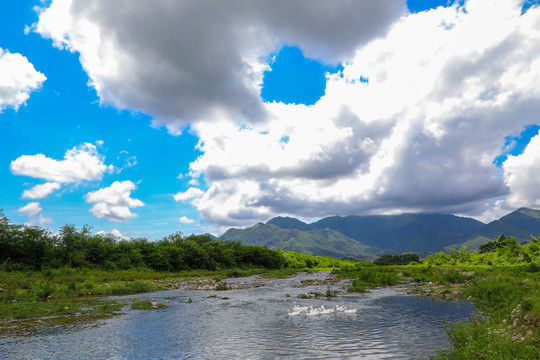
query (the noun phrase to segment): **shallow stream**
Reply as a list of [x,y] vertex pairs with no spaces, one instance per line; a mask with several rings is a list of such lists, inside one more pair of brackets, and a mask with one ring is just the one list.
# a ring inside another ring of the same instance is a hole
[[[435,353],[437,349],[449,346],[447,335],[442,323],[465,321],[475,309],[474,304],[464,301],[444,301],[407,295],[398,287],[377,289],[365,294],[347,294],[331,299],[299,299],[298,295],[312,291],[326,293],[327,285],[301,286],[302,279],[324,279],[328,272],[311,274],[302,273],[290,279],[266,280],[255,278],[229,279],[228,282],[259,282],[265,286],[242,290],[216,291],[217,297],[209,298],[210,291],[181,289],[119,297],[114,298],[127,303],[137,300],[155,300],[159,303],[167,302],[168,308],[156,310],[130,310],[126,305],[123,315],[90,322],[70,322],[44,321],[18,329],[16,325],[0,332],[0,358],[13,359],[336,359],[412,359]],[[299,305],[306,305],[331,307],[337,304],[358,309],[356,314],[337,313],[317,316],[287,316],[286,309],[292,309],[293,300]],[[331,289],[342,290],[343,284],[336,284]],[[184,302],[190,296],[192,303]]]

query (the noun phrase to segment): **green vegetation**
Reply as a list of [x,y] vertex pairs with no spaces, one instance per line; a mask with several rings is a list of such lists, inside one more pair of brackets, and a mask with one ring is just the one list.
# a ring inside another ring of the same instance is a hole
[[22,271],[67,268],[87,268],[109,270],[151,270],[165,272],[170,271],[239,269],[258,268],[267,270],[289,268],[322,268],[339,266],[346,261],[324,256],[314,256],[250,245],[245,245],[237,241],[217,240],[205,235],[196,235],[184,236],[180,233],[173,234],[155,242],[142,238],[129,241],[125,240],[118,241],[111,237],[91,234],[89,226],[78,229],[71,225],[63,226],[56,236],[38,227],[11,224],[0,210],[0,270],[9,271]]
[[136,310],[147,310],[162,309],[167,308],[167,305],[163,304],[159,304],[153,301],[136,301],[131,304],[131,309]]
[[478,252],[472,251],[465,247],[447,254],[442,252],[429,256],[424,260],[424,264],[436,266],[443,265],[467,265],[502,266],[514,266],[523,264],[533,266],[540,264],[540,237],[531,237],[530,243],[523,245],[519,244],[514,237],[506,237],[502,233],[493,241],[483,244]]
[[[420,272],[416,269],[410,269],[408,275],[417,276],[431,279],[433,289],[439,289],[431,293],[442,295],[451,294],[460,297],[474,300],[480,311],[464,323],[446,325],[453,348],[441,351],[432,359],[540,359],[540,242],[538,237],[532,237],[528,244],[521,245],[512,237],[506,237],[502,234],[491,241],[481,246],[479,252],[472,252],[466,248],[462,248],[449,254],[439,253],[426,258],[424,262],[425,266],[417,266]],[[440,267],[435,270],[434,265]]]
[[[287,223],[273,219],[266,224],[260,223],[246,229],[230,229],[221,236],[220,239],[239,241],[245,244],[267,246],[276,249],[285,249],[296,252],[317,255],[337,257],[353,257],[368,260],[374,260],[381,250],[366,245],[356,240],[350,238],[332,229],[306,229],[307,225],[295,219],[288,219],[292,224]],[[290,228],[296,225],[302,229]],[[287,226],[287,228],[283,228],[279,226]],[[295,224],[304,224],[304,226]]]
[[[80,313],[82,308],[95,313],[110,313],[113,304],[94,304],[93,295],[111,295],[141,293],[178,287],[179,279],[210,278],[220,281],[226,278],[264,274],[274,278],[291,276],[301,271],[352,265],[352,261],[320,256],[314,256],[242,244],[238,242],[216,240],[204,235],[193,235],[185,237],[177,233],[156,242],[141,239],[118,241],[114,238],[92,235],[88,227],[78,229],[71,225],[65,225],[56,236],[43,229],[10,223],[0,210],[0,321],[55,315],[70,315]],[[225,283],[218,290],[228,288]]]
[[215,288],[216,291],[222,291],[229,290],[229,288],[226,283],[222,283],[220,282]]
[[330,287],[327,287],[327,289],[324,295],[327,298],[333,298],[337,297],[340,292],[341,291],[331,290]]
[[394,268],[384,266],[378,266],[368,263],[357,263],[355,267],[344,267],[333,272],[336,276],[343,278],[348,278],[353,279],[351,286],[348,287],[347,292],[366,292],[367,288],[371,288],[383,286],[389,286],[401,284],[403,281],[397,274]]
[[374,264],[379,265],[407,265],[412,262],[420,263],[419,255],[412,253],[406,253],[399,255],[383,255],[378,259],[374,261]]
[[384,215],[350,216],[341,217],[337,216],[325,218],[313,224],[313,227],[331,229],[371,247],[376,247],[394,252],[403,252],[407,251],[420,252],[432,252],[456,242],[456,239],[467,237],[481,229],[484,224],[474,219],[442,214],[402,214],[400,215]]
[[64,268],[55,269],[46,269],[42,271],[0,271],[0,321],[57,315],[71,315],[83,312],[94,313],[110,313],[115,311],[114,303],[97,300],[91,295],[114,295],[140,293],[168,288],[172,277],[186,274],[165,274],[148,271],[126,270],[108,271],[104,270],[81,268]]
[[345,266],[334,271],[338,277],[353,279],[348,292],[363,292],[370,288],[405,283],[418,283],[408,289],[408,293],[448,299],[467,299],[475,302],[479,310],[468,321],[456,324],[446,324],[452,348],[440,351],[430,359],[540,359],[540,238],[534,237],[526,244],[519,244],[514,237],[506,237],[502,234],[481,247],[480,251],[472,251],[466,248],[462,248],[449,254],[439,253],[429,256],[420,264],[415,261],[407,265],[391,265],[379,266],[372,264],[360,263],[352,267]]
[[[66,224],[56,236],[40,228],[11,224],[0,211],[0,322],[37,317],[80,315],[72,319],[103,317],[116,313],[125,305],[102,300],[92,295],[130,294],[176,288],[189,279],[210,278],[218,282],[226,278],[260,274],[265,277],[280,278],[294,276],[297,272],[333,268],[333,274],[339,278],[352,279],[348,292],[365,292],[368,288],[414,282],[420,284],[410,288],[410,293],[451,299],[456,298],[469,299],[477,304],[479,311],[466,322],[446,325],[453,348],[441,351],[432,359],[540,359],[540,238],[533,236],[527,244],[521,244],[514,238],[501,235],[482,245],[478,252],[463,248],[447,254],[441,252],[427,257],[420,265],[416,254],[381,257],[377,262],[383,266],[365,262],[340,259],[324,256],[314,256],[244,244],[236,241],[223,241],[204,236],[174,234],[154,243],[142,238],[129,241],[118,241],[112,238],[92,235],[87,227],[79,229]],[[131,304],[132,309],[158,309],[167,305],[144,301]],[[307,293],[308,297],[333,297],[337,293],[328,288],[326,293]],[[229,286],[225,283],[219,283],[215,290],[224,290]]]
[[422,256],[443,250],[447,252],[455,251],[466,245],[470,250],[477,250],[482,245],[502,233],[512,234],[520,242],[528,240],[531,234],[540,234],[540,211],[526,208],[521,208],[495,221],[485,224],[474,219],[442,214],[417,214],[328,217],[310,224],[305,223],[293,218],[276,217],[265,224],[261,223],[245,229],[230,229],[220,237],[223,239],[236,240],[246,244],[265,246],[275,249],[284,249],[316,255],[324,255],[338,257],[348,257],[372,261],[386,253],[415,252]]
[[520,208],[515,211],[487,224],[466,239],[452,245],[448,246],[443,249],[446,252],[454,251],[464,247],[473,250],[478,250],[480,246],[503,233],[511,234],[519,241],[524,241],[528,240],[531,234],[536,234],[540,233],[540,211],[526,208]]
[[469,279],[456,278],[454,287],[457,291],[457,296],[474,300],[480,310],[470,318],[468,322],[446,325],[453,348],[441,351],[431,359],[539,359],[540,357],[540,272],[530,272],[531,268],[527,266],[488,267],[462,271],[462,273],[470,274],[473,270],[475,275],[469,275]]
[[151,242],[146,239],[141,239],[117,241],[113,238],[96,235],[92,235],[88,227],[78,229],[71,225],[63,226],[58,235],[52,235],[45,230],[39,228],[11,224],[0,211],[0,269],[9,271],[20,270],[41,270],[45,268],[58,268],[66,266],[80,268],[97,268],[109,270],[143,268],[159,271],[179,271],[193,269],[215,270],[237,267],[243,268],[258,267],[269,269],[278,269],[287,266],[285,258],[281,252],[255,246],[250,246],[231,241],[219,241],[203,235],[193,235],[185,237],[178,233],[169,236],[157,242]]

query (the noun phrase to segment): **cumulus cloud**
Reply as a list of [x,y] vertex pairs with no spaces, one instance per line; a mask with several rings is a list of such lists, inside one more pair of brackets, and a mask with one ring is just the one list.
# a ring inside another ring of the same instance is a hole
[[41,199],[45,198],[52,193],[52,192],[61,188],[60,184],[56,182],[49,182],[37,185],[30,189],[23,191],[22,198]]
[[32,202],[25,205],[25,206],[18,209],[18,212],[27,216],[35,216],[39,214],[42,210],[42,209],[39,202]]
[[530,184],[521,184],[510,175],[517,173],[514,168],[534,170],[523,163],[533,155],[510,160],[505,166],[505,179],[501,178],[493,161],[501,152],[507,135],[518,134],[526,125],[539,123],[540,101],[540,32],[537,25],[540,21],[540,8],[532,8],[522,15],[520,1],[498,1],[468,0],[463,8],[457,5],[405,16],[395,23],[386,35],[357,48],[354,58],[344,65],[342,74],[328,77],[325,96],[312,106],[275,104],[265,104],[271,120],[265,123],[241,126],[225,120],[213,124],[197,123],[192,127],[200,138],[199,148],[204,154],[191,164],[192,177],[203,176],[210,187],[195,204],[206,219],[221,224],[247,224],[279,214],[313,217],[332,215],[413,212],[448,212],[475,215],[484,212],[486,202],[506,196],[514,204],[526,203]]
[[102,179],[104,173],[113,171],[113,165],[104,165],[104,158],[98,154],[96,146],[89,143],[85,143],[68,150],[65,154],[63,160],[56,160],[48,157],[43,154],[31,155],[23,155],[11,162],[10,167],[13,174],[18,175],[23,175],[59,183],[68,183],[77,182],[85,180],[89,181]]
[[[534,6],[522,15],[520,0],[468,0],[463,3],[415,14],[406,14],[405,1],[244,1],[220,2],[194,1],[151,3],[144,1],[99,1],[54,0],[41,14],[35,30],[59,46],[77,52],[102,102],[118,107],[146,112],[175,134],[190,121],[202,155],[190,164],[189,178],[204,180],[205,190],[195,187],[174,195],[175,201],[190,201],[208,221],[220,225],[246,225],[279,214],[310,218],[334,215],[428,211],[479,214],[486,211],[485,204],[504,197],[513,204],[521,204],[526,196],[535,196],[516,174],[534,174],[534,141],[522,155],[505,161],[502,174],[493,162],[503,149],[506,137],[520,133],[525,126],[539,123],[540,99],[540,8]],[[259,91],[268,55],[283,44],[298,45],[308,56],[343,65],[341,73],[327,76],[326,94],[313,106],[261,102]]]
[[528,145],[525,149],[522,154],[515,156],[509,156],[507,160],[503,163],[504,176],[505,182],[510,189],[510,193],[506,199],[507,205],[515,208],[520,207],[540,207],[540,186],[538,186],[538,179],[540,179],[540,134],[533,137]]
[[199,198],[199,197],[205,193],[202,190],[198,188],[190,187],[187,191],[183,192],[180,192],[174,195],[173,196],[176,202],[177,201],[185,201]]
[[155,124],[165,124],[171,133],[177,133],[190,122],[207,121],[224,117],[237,118],[247,122],[256,122],[267,117],[260,96],[260,85],[269,54],[284,43],[300,45],[307,55],[335,63],[352,56],[357,46],[382,33],[397,18],[406,11],[405,2],[401,0],[358,1],[354,0],[327,1],[323,0],[301,0],[292,2],[287,0],[261,1],[242,0],[226,1],[168,1],[124,0],[111,2],[104,0],[55,0],[40,12],[38,23],[32,28],[44,37],[52,39],[57,47],[80,53],[80,60],[102,102],[124,109],[137,110],[155,116]]
[[196,221],[185,216],[183,216],[179,218],[179,222],[182,224],[192,224]]
[[11,53],[8,51],[0,48],[0,114],[6,107],[11,107],[17,110],[19,106],[23,104],[28,100],[30,93],[40,88],[42,84],[46,79],[45,75],[35,70],[34,66],[29,62],[27,58],[17,53]]
[[17,210],[19,213],[24,215],[28,217],[29,221],[24,224],[30,226],[38,225],[41,226],[46,226],[55,222],[49,217],[42,214],[41,215],[42,209],[39,202],[31,202],[26,205],[22,207]]
[[135,184],[130,181],[115,181],[111,186],[86,194],[86,201],[94,204],[90,210],[91,213],[98,218],[105,218],[110,221],[126,221],[137,216],[137,215],[131,212],[130,208],[134,208],[144,206],[144,203],[140,200],[131,198],[131,191],[135,190],[136,188]]

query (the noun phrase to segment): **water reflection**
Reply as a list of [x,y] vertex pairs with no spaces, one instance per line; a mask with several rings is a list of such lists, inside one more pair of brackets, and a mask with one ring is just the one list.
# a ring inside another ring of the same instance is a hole
[[[326,292],[326,286],[297,288],[303,278],[324,277],[324,274],[303,275],[292,279],[266,281],[264,287],[254,289],[219,292],[230,299],[207,298],[209,292],[178,290],[124,297],[126,301],[155,299],[161,302],[170,299],[169,309],[150,311],[126,311],[126,315],[88,324],[40,324],[23,334],[12,331],[3,331],[0,335],[0,358],[33,359],[37,358],[72,359],[167,359],[171,358],[194,359],[294,359],[334,359],[338,358],[359,359],[412,359],[448,346],[447,334],[441,325],[442,321],[455,322],[466,319],[474,309],[474,305],[467,302],[439,301],[407,295],[394,289],[380,289],[368,294],[347,295],[333,300],[298,300],[297,295],[310,291]],[[357,314],[336,313],[318,316],[287,316],[285,310],[291,308],[294,300],[300,304],[330,307],[336,304],[358,309]],[[194,300],[190,305],[183,302],[187,295]]]

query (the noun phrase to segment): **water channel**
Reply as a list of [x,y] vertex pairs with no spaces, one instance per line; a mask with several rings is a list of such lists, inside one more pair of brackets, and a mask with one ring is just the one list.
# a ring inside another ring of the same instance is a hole
[[[437,349],[449,346],[447,335],[442,323],[466,320],[475,309],[474,304],[464,301],[444,301],[408,295],[397,287],[377,289],[365,294],[348,294],[331,299],[299,299],[298,295],[312,291],[326,292],[327,286],[301,286],[302,279],[325,279],[326,272],[312,274],[302,273],[290,279],[266,280],[256,278],[230,279],[226,281],[254,281],[265,285],[257,288],[216,292],[218,297],[209,298],[210,291],[178,289],[115,298],[127,303],[137,300],[155,300],[159,303],[167,302],[168,308],[156,310],[130,310],[127,305],[120,316],[89,322],[58,322],[45,320],[29,326],[20,327],[16,324],[0,331],[0,358],[4,359],[341,359],[412,359],[435,353]],[[332,307],[337,304],[358,309],[356,314],[337,313],[317,316],[288,316],[286,310],[292,308],[293,301],[301,305]],[[331,287],[339,290],[342,283]],[[192,303],[184,302],[190,296]]]

